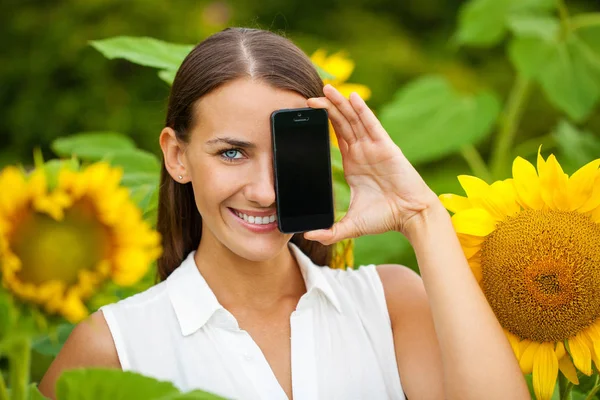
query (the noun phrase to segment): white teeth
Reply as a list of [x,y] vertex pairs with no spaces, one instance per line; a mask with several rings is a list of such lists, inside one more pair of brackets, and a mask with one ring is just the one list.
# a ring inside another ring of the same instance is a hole
[[273,222],[277,219],[275,214],[274,214],[270,216],[261,217],[249,216],[245,214],[235,211],[235,212],[238,217],[243,218],[246,222],[259,225],[272,223]]

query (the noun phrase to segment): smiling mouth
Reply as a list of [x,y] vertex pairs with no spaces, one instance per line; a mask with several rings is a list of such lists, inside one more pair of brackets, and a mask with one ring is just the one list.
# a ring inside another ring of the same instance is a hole
[[237,216],[241,219],[250,224],[259,225],[266,225],[271,224],[277,222],[277,217],[275,213],[269,216],[262,216],[264,217],[257,216],[253,216],[245,214],[237,210],[230,208],[236,216]]

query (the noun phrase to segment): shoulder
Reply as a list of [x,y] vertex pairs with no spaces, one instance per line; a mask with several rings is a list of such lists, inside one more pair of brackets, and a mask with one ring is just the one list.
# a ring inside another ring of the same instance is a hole
[[85,320],[76,325],[57,356],[49,367],[39,385],[40,390],[46,397],[54,398],[54,389],[57,380],[65,370],[82,367],[90,367],[121,368],[117,352],[112,337],[105,319],[101,311],[97,311]]
[[384,264],[376,266],[376,270],[381,280],[390,317],[394,321],[412,312],[417,312],[424,307],[428,307],[428,300],[422,279],[415,271],[405,266],[397,264]]

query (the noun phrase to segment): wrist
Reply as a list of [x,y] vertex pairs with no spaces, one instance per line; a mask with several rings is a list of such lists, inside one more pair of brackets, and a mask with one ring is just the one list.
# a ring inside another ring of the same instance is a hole
[[436,200],[428,204],[425,208],[414,215],[408,220],[405,222],[402,232],[412,244],[419,236],[425,235],[433,229],[439,228],[441,224],[451,223],[450,215],[439,200],[436,197]]

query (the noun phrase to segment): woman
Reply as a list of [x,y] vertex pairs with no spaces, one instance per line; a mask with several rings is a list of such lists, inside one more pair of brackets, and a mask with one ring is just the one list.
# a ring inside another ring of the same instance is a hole
[[[356,92],[347,99],[329,85],[325,87],[307,56],[286,38],[262,30],[229,28],[206,39],[189,54],[178,71],[171,91],[166,125],[159,138],[164,157],[160,191],[158,228],[163,237],[164,253],[158,264],[160,283],[142,293],[103,308],[75,328],[39,386],[44,395],[52,396],[56,379],[64,369],[82,366],[104,366],[131,370],[173,382],[182,390],[203,389],[229,398],[252,399],[445,399],[527,399],[528,391],[510,346],[467,265],[447,212]],[[335,129],[352,198],[348,214],[330,229],[290,235],[271,228],[259,233],[249,229],[253,219],[276,224],[269,116],[275,109],[305,107],[326,108]],[[422,277],[399,265],[366,266],[348,271],[325,269],[330,257],[330,245],[342,239],[392,230],[400,231],[409,239],[416,253]]]

